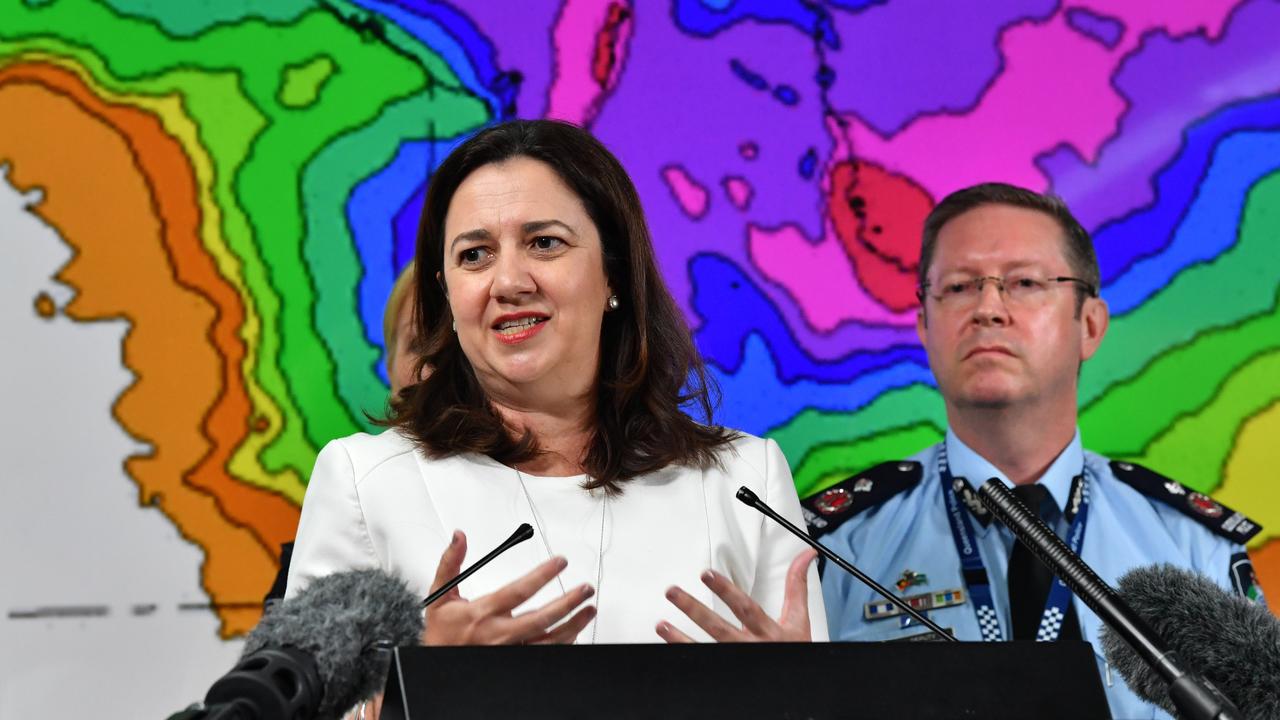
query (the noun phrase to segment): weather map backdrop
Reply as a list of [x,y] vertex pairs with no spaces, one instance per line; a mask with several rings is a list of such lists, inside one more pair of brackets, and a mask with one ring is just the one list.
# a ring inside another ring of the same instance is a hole
[[3,561],[15,576],[3,592],[1,715],[38,707],[27,692],[54,692],[70,669],[95,675],[94,691],[132,710],[181,708],[229,665],[276,571],[278,546],[292,537],[313,457],[326,440],[370,428],[387,395],[380,321],[392,280],[412,255],[418,214],[431,170],[464,137],[493,120],[552,116],[585,125],[615,151],[635,180],[648,214],[662,269],[724,394],[718,421],[779,441],[803,495],[883,460],[905,456],[941,438],[945,416],[914,331],[914,278],[922,220],[934,202],[963,185],[997,179],[1062,194],[1095,237],[1113,325],[1101,352],[1083,368],[1080,425],[1092,450],[1146,464],[1250,514],[1266,527],[1251,547],[1265,586],[1280,598],[1280,316],[1280,1],[1261,0],[1155,3],[1134,1],[716,0],[295,0],[171,3],[152,0],[0,0],[0,311],[6,335],[2,448],[6,458]]

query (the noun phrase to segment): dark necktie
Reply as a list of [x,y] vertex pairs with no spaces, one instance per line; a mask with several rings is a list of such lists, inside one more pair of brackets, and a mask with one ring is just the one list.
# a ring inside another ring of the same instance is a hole
[[[1010,556],[1007,577],[1013,640],[1035,640],[1053,579],[1052,571],[1021,543],[1015,540]],[[1048,523],[1045,516],[1053,510],[1047,489],[1038,484],[1014,486],[1012,491],[1032,512]],[[1072,602],[1068,604],[1059,637],[1067,639],[1079,639],[1080,635]]]

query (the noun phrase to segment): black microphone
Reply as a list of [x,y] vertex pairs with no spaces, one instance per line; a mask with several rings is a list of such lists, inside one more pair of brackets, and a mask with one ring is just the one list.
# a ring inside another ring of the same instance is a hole
[[502,544],[473,564],[425,598],[420,604],[424,608],[434,603],[475,572],[512,547],[531,538],[534,533],[533,528],[527,523],[522,523]]
[[[1168,638],[1171,649],[1239,705],[1246,719],[1280,718],[1280,621],[1263,605],[1224,590],[1207,577],[1167,564],[1135,568],[1118,580],[1118,594],[1163,637]],[[1173,713],[1174,709],[1164,679],[1152,671],[1117,634],[1105,627],[1100,638],[1109,664],[1114,665],[1136,695]]]
[[241,658],[234,668],[211,686],[203,703],[171,717],[198,720],[338,720],[347,709],[381,691],[389,664],[391,647],[418,644],[423,631],[423,612],[421,602],[404,581],[376,568],[340,572],[318,578],[296,596],[272,607],[247,637]]
[[1184,670],[1179,660],[1167,647],[1162,639],[1075,553],[1041,520],[1034,514],[997,478],[991,478],[978,490],[979,501],[996,517],[1058,577],[1148,664],[1154,669],[1168,686],[1170,696],[1179,715],[1194,720],[1228,720],[1242,718],[1240,711],[1212,685]]
[[751,490],[745,486],[741,486],[735,496],[740,502],[754,508],[783,527],[798,538],[816,550],[824,557],[861,581],[940,637],[955,642],[956,638],[923,615],[854,566],[795,526],[765,503]]

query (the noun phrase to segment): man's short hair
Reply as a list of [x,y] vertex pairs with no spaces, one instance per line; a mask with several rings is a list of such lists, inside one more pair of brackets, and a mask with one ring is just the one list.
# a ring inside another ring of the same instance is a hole
[[[1091,237],[1072,214],[1062,199],[1054,195],[1043,194],[1009,184],[992,182],[971,186],[951,193],[934,207],[925,220],[918,271],[918,283],[922,288],[926,282],[941,228],[956,217],[983,205],[1005,205],[1038,211],[1054,219],[1062,230],[1064,254],[1074,276],[1083,280],[1091,286],[1096,294],[1100,289],[1100,270]],[[1082,306],[1087,294],[1083,287],[1076,285],[1077,313]]]

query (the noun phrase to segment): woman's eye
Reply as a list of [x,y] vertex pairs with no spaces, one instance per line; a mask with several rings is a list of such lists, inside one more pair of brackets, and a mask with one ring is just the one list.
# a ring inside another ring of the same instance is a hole
[[559,238],[551,236],[541,236],[534,239],[533,244],[536,249],[541,250],[552,250],[557,248],[564,244],[564,241]]
[[460,262],[463,264],[474,264],[483,260],[485,252],[483,248],[470,248],[461,252],[459,256]]

